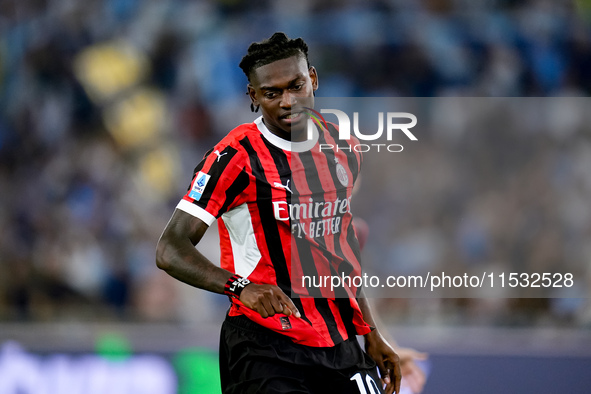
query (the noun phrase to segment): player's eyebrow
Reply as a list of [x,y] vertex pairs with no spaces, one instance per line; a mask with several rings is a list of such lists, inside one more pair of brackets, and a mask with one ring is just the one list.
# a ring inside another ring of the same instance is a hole
[[[303,73],[299,73],[295,78],[288,82],[287,86],[293,86],[296,82],[304,77],[304,75]],[[275,86],[269,86],[263,85],[259,88],[262,90],[267,90],[276,91],[281,90],[283,89]]]

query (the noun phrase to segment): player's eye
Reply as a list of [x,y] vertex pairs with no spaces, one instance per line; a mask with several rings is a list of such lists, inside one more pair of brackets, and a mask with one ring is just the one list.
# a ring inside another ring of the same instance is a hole
[[304,84],[302,83],[294,86],[294,90],[301,90],[303,88]]
[[271,99],[276,97],[277,95],[277,93],[275,92],[266,92],[264,95],[266,98]]

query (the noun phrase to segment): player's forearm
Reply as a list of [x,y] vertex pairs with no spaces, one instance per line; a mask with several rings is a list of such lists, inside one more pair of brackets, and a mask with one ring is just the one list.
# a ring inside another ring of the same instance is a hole
[[189,246],[179,246],[168,242],[161,246],[162,239],[159,244],[160,253],[157,253],[157,266],[173,277],[192,286],[218,293],[223,293],[225,284],[232,273],[216,266],[206,258],[189,243]]

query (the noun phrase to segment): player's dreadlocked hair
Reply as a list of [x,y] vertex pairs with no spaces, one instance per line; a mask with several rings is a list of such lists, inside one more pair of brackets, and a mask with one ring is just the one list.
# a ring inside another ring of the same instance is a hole
[[252,71],[259,67],[269,64],[275,61],[284,59],[296,55],[302,55],[305,59],[309,67],[308,54],[308,47],[302,38],[293,39],[289,39],[285,33],[279,32],[275,32],[270,38],[257,43],[252,43],[249,47],[247,53],[242,59],[239,65],[249,80]]

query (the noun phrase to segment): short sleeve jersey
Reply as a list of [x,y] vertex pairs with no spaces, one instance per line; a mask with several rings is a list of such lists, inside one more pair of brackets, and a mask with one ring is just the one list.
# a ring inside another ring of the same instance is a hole
[[364,320],[356,298],[356,288],[346,288],[339,295],[320,282],[329,275],[353,276],[361,274],[359,246],[354,230],[350,208],[352,189],[361,167],[361,155],[353,149],[348,141],[338,139],[336,127],[330,123],[327,128],[315,128],[314,138],[304,142],[292,142],[284,140],[268,131],[261,117],[251,123],[238,126],[225,137],[209,152],[195,169],[192,182],[177,208],[203,220],[208,226],[218,219],[221,254],[221,267],[249,279],[254,283],[278,285],[294,302],[303,316],[299,318],[279,314],[265,319],[233,297],[230,316],[244,315],[259,324],[289,337],[296,343],[318,347],[332,347],[354,336],[367,334],[372,329]]

